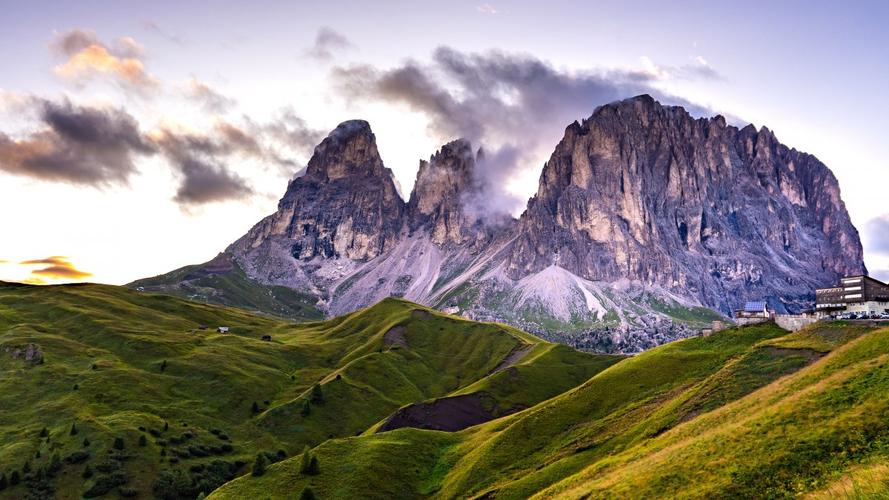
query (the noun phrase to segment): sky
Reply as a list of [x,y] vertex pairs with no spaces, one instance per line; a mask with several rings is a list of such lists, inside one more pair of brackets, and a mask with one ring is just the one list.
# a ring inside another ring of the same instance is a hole
[[567,1],[558,3],[453,1],[447,2],[152,1],[0,2],[0,236],[0,279],[41,283],[88,281],[120,284],[209,260],[274,209],[289,180],[305,166],[314,145],[341,121],[358,118],[369,120],[386,166],[392,169],[405,197],[409,194],[419,163],[447,141],[465,136],[487,151],[489,178],[498,184],[490,208],[518,215],[537,187],[539,172],[569,123],[589,116],[597,105],[647,92],[666,104],[681,104],[698,117],[720,113],[736,124],[766,125],[786,145],[814,154],[836,173],[851,218],[863,237],[866,264],[874,276],[889,280],[889,143],[885,130],[889,90],[889,3],[808,1],[698,2]]

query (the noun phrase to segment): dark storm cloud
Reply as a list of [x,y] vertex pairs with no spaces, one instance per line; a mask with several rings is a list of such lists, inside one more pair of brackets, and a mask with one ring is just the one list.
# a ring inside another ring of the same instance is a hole
[[105,109],[75,106],[69,102],[55,103],[49,101],[35,100],[40,113],[41,129],[21,139],[15,140],[0,131],[0,170],[13,174],[43,180],[95,186],[124,185],[135,171],[134,158],[140,155],[151,155],[154,151],[152,144],[144,139],[134,118],[121,109]]
[[430,132],[444,142],[461,136],[485,147],[496,146],[488,151],[488,160],[480,164],[479,174],[483,183],[492,189],[484,198],[487,210],[496,212],[513,211],[525,201],[507,193],[504,187],[505,181],[524,169],[539,168],[539,159],[550,153],[565,127],[574,120],[589,115],[598,105],[644,93],[652,94],[666,103],[683,105],[693,114],[703,114],[707,110],[659,92],[651,86],[660,76],[647,72],[570,72],[558,69],[535,57],[494,51],[482,54],[469,54],[442,46],[434,52],[431,65],[410,61],[392,69],[381,69],[368,65],[333,68],[332,75],[333,83],[340,93],[351,99],[381,100],[404,105],[430,118]]
[[305,55],[319,61],[326,62],[331,60],[335,57],[335,53],[341,51],[355,47],[345,36],[328,27],[322,27],[317,34],[313,46],[305,50]]

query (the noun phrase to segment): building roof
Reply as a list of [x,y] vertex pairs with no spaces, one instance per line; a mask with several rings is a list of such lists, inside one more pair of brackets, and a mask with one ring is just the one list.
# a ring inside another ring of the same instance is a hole
[[766,310],[766,303],[762,301],[750,301],[745,304],[743,311],[746,312],[761,312]]

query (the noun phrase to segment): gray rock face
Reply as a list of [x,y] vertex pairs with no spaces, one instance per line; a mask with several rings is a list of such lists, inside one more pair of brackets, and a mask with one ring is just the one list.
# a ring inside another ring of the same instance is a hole
[[341,124],[317,146],[304,175],[291,181],[285,194],[279,203],[278,211],[255,226],[246,237],[246,243],[251,249],[260,246],[270,237],[284,238],[290,241],[292,256],[298,260],[310,260],[316,257],[332,258],[341,257],[353,260],[367,260],[378,256],[393,247],[399,238],[404,208],[403,202],[397,192],[391,171],[385,168],[377,150],[375,139],[367,122],[355,120]]
[[826,166],[812,156],[781,145],[766,127],[758,131],[751,125],[740,130],[726,124],[724,118],[694,119],[681,107],[664,107],[647,95],[598,108],[587,121],[572,124],[544,168],[537,193],[522,216],[520,233],[509,259],[509,275],[517,279],[555,264],[585,279],[608,281],[626,278],[698,298],[705,305],[727,312],[749,298],[767,298],[775,308],[798,308],[809,302],[814,287],[834,282],[839,275],[863,273],[862,246],[841,199],[837,180]]
[[[592,349],[635,351],[690,334],[702,326],[753,298],[767,300],[778,310],[794,310],[810,304],[815,287],[834,283],[839,275],[864,272],[861,242],[841,199],[838,184],[829,169],[812,156],[781,145],[768,129],[729,127],[723,118],[694,119],[680,107],[664,107],[646,95],[599,107],[588,120],[570,125],[542,172],[538,191],[519,220],[492,220],[473,211],[484,190],[474,171],[484,162],[467,141],[454,140],[420,165],[414,190],[406,203],[398,195],[391,172],[383,165],[367,122],[344,122],[317,147],[303,176],[292,180],[275,213],[264,219],[224,252],[251,279],[265,285],[282,285],[319,298],[318,306],[330,315],[342,314],[395,295],[475,319],[506,322],[553,339]],[[213,273],[209,263],[201,271]]]

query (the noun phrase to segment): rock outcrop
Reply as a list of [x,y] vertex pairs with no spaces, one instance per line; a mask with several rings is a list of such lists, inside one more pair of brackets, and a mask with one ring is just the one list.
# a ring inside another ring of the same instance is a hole
[[594,349],[634,351],[690,334],[708,322],[752,299],[767,300],[775,309],[792,311],[810,305],[815,287],[831,284],[841,275],[865,273],[859,237],[846,212],[835,177],[817,158],[782,145],[768,129],[730,127],[722,116],[696,120],[680,107],[663,106],[647,95],[599,107],[589,119],[571,124],[541,173],[538,191],[519,220],[493,218],[475,208],[486,192],[475,169],[484,167],[483,157],[464,139],[448,143],[420,166],[413,192],[406,203],[398,194],[392,174],[381,162],[370,126],[361,120],[342,123],[317,147],[304,175],[291,181],[276,211],[228,248],[223,256],[262,285],[282,285],[320,299],[316,305],[331,315],[346,313],[390,296],[398,296],[475,319],[503,321],[556,340]]
[[517,279],[555,264],[583,278],[597,281],[634,280],[698,298],[705,305],[727,312],[746,299],[765,298],[777,309],[804,307],[816,286],[832,283],[839,275],[864,273],[862,245],[841,199],[836,178],[816,157],[782,146],[768,129],[728,127],[723,117],[693,119],[683,108],[663,106],[647,95],[598,108],[587,121],[572,124],[544,168],[538,190],[521,219],[521,231],[509,259],[509,274]]

